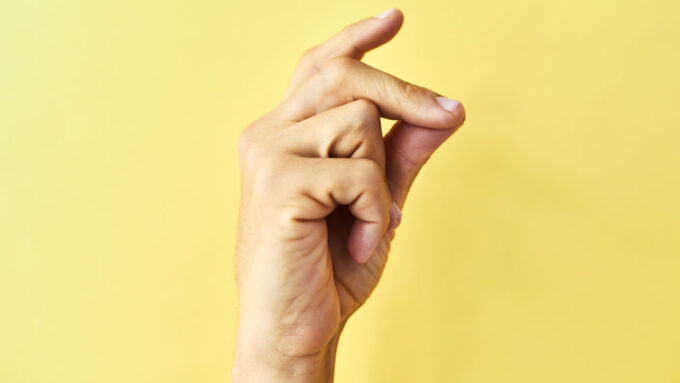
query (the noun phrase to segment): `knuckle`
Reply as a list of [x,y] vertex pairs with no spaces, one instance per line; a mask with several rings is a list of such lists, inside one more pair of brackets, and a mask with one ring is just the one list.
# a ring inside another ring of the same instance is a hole
[[239,158],[248,170],[254,167],[259,167],[266,160],[268,152],[268,145],[262,140],[255,140],[251,133],[244,133],[239,138]]
[[362,179],[368,181],[374,181],[380,178],[383,174],[381,167],[378,163],[370,159],[365,158],[361,158],[356,160],[357,162],[358,172],[357,172]]
[[316,59],[316,57],[317,47],[315,46],[305,50],[301,55],[299,61],[300,63],[305,64],[311,64],[315,63]]
[[423,88],[409,82],[405,81],[400,81],[399,84],[400,89],[403,94],[404,95],[409,98],[411,97],[418,96],[423,94],[424,90]]
[[380,130],[379,113],[378,107],[371,101],[364,99],[360,99],[352,102],[354,110],[351,111],[353,122],[351,132],[354,137],[356,137],[363,142],[375,138]]
[[252,164],[254,165],[262,162],[264,158],[264,152],[262,148],[262,143],[250,144],[242,155],[242,160],[244,164],[248,165]]
[[399,147],[395,147],[395,152],[394,150],[395,155],[399,157],[402,161],[405,168],[409,172],[417,171],[429,158],[430,154],[424,154],[420,156],[416,157],[411,154],[409,154],[405,151]]
[[257,167],[256,175],[256,179],[261,182],[270,180],[273,176],[281,172],[281,162],[273,160],[269,158],[260,158],[260,162]]
[[377,106],[372,102],[366,99],[359,99],[354,102],[357,109],[357,113],[362,119],[367,120],[377,120],[379,117],[379,110]]
[[286,161],[282,158],[278,158],[274,156],[260,156],[255,164],[251,163],[247,172],[247,178],[251,184],[255,186],[255,189],[258,193],[261,192],[268,194],[273,191],[281,192],[280,182],[281,176],[286,172]]
[[343,56],[337,56],[328,61],[323,67],[322,70],[331,83],[336,84],[342,82],[346,75],[351,69],[354,64],[354,60],[350,58]]
[[326,65],[326,67],[338,69],[343,70],[345,70],[352,66],[355,60],[349,57],[345,56],[337,56],[330,59]]
[[[362,153],[362,157],[371,153],[375,154],[378,145],[376,143],[379,139],[379,135],[378,133],[380,129],[378,124],[374,121],[364,120],[360,120],[355,122],[350,131],[346,133],[351,141],[359,145],[359,147],[355,148],[355,153],[353,153],[352,157],[358,154]],[[363,150],[359,149],[363,146]]]

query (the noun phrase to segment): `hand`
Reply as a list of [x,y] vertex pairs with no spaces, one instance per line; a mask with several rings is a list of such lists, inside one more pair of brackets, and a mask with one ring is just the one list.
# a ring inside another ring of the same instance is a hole
[[[399,30],[403,21],[403,14],[396,9],[387,12],[385,17],[366,19],[351,25],[326,42],[305,52],[281,104],[245,128],[239,140],[242,182],[236,264],[240,306],[238,337],[233,375],[235,381],[290,381],[311,382],[332,381],[335,350],[340,333],[347,319],[367,300],[382,274],[407,193],[417,173],[430,156],[464,121],[465,114],[461,104],[359,62],[366,52],[389,41]],[[383,139],[380,124],[380,116],[398,121]]]

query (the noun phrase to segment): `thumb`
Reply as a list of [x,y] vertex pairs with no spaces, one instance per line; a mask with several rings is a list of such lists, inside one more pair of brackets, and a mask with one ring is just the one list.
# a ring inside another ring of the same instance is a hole
[[414,180],[422,167],[437,148],[447,140],[463,123],[465,116],[462,104],[458,103],[455,107],[461,109],[460,113],[463,117],[457,125],[449,128],[441,129],[426,128],[410,124],[403,121],[397,121],[385,137],[386,169],[388,183],[393,200],[399,208],[403,207],[409,190]]

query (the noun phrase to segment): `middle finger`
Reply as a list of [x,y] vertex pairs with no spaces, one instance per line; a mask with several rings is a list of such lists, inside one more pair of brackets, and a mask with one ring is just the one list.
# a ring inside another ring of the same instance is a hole
[[431,90],[412,84],[354,59],[343,57],[337,57],[333,59],[278,106],[274,110],[275,115],[284,120],[298,122],[332,108],[361,98],[369,100],[378,106],[382,117],[395,120],[403,120],[411,124],[424,127],[444,129],[458,126],[464,121],[465,113],[461,104],[457,101],[446,98]]
[[385,154],[378,107],[366,99],[360,99],[355,101],[330,109],[289,127],[276,131],[271,138],[292,153],[304,157],[314,157],[365,158],[370,159],[377,163],[384,172],[385,166]]

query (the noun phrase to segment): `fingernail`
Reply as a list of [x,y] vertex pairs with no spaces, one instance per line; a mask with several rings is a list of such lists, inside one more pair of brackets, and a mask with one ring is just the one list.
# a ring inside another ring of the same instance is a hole
[[389,227],[392,228],[397,228],[401,222],[402,214],[395,202],[394,201],[390,209],[390,220]]
[[395,10],[395,8],[390,9],[383,12],[376,16],[374,17],[376,18],[383,19],[389,17]]
[[460,102],[455,100],[450,99],[445,97],[436,97],[437,102],[439,103],[441,107],[450,112],[454,112],[458,107],[460,104]]

